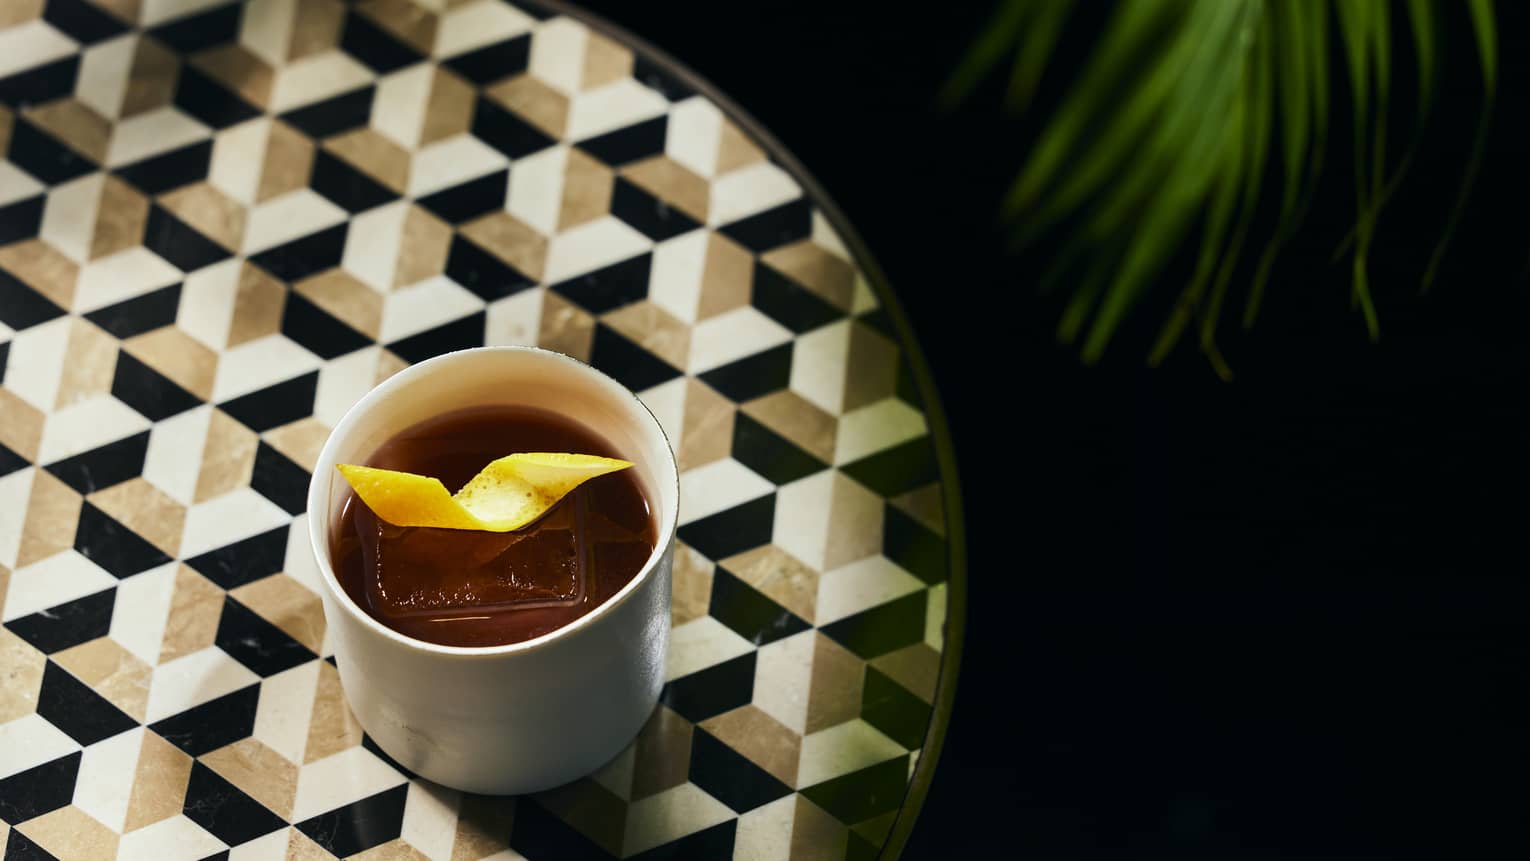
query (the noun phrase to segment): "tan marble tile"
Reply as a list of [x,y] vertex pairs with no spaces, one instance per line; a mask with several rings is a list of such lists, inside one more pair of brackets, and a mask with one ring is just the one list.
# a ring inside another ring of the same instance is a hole
[[[140,35],[136,44],[120,112],[122,118],[130,118],[172,103],[179,78],[180,60],[178,55],[156,39],[147,35]],[[132,11],[136,17],[136,8]]]
[[870,665],[929,703],[933,702],[939,675],[941,654],[922,642],[878,657],[870,661]]
[[308,417],[266,432],[263,437],[275,449],[311,473],[317,461],[318,456],[332,429],[315,418]]
[[9,0],[0,6],[0,29],[7,28],[34,20],[41,16],[45,4],[44,0]]
[[590,90],[631,76],[634,59],[632,50],[592,30],[588,35],[581,77],[581,89]]
[[348,856],[348,861],[433,861],[429,857],[415,848],[402,838],[398,838],[368,849],[358,854]]
[[788,786],[796,786],[798,762],[800,757],[801,737],[793,731],[753,705],[746,705],[702,722],[699,726]]
[[401,234],[393,284],[394,288],[410,285],[443,272],[449,251],[453,233],[450,225],[418,206],[411,206],[406,214]]
[[708,612],[715,565],[699,552],[682,543],[677,543],[673,560],[671,609],[672,625],[676,627],[687,622],[706,616]]
[[182,564],[177,567],[174,589],[164,631],[158,662],[162,665],[176,658],[195,653],[214,644],[224,602],[224,591],[197,572]]
[[203,448],[201,465],[193,500],[199,503],[215,498],[240,487],[247,486],[253,470],[254,459],[258,448],[259,437],[251,430],[219,410],[214,409],[210,416],[207,436]]
[[192,758],[163,739],[156,733],[149,731],[144,733],[127,810],[124,834],[180,814],[184,803],[187,785],[193,765]]
[[844,395],[843,413],[873,403],[895,394],[899,352],[897,346],[883,335],[860,321],[856,321],[851,327]]
[[140,476],[109,488],[93,493],[88,498],[91,503],[127,527],[169,556],[178,556],[186,512],[186,508]]
[[256,191],[256,202],[260,203],[288,192],[307,187],[311,175],[314,149],[314,145],[308,137],[278,119],[270,124],[259,182]]
[[295,61],[338,47],[342,33],[345,13],[344,6],[339,0],[304,0],[297,5],[290,35],[287,54],[289,61]]
[[772,544],[762,546],[722,560],[722,567],[779,604],[808,622],[814,622],[819,572]]
[[406,0],[365,0],[357,5],[358,11],[370,18],[380,26],[424,54],[430,54],[434,48],[439,22],[438,16],[430,11]]
[[467,223],[460,228],[462,234],[527,276],[538,281],[542,279],[545,267],[549,239],[507,212],[496,211]]
[[833,463],[838,425],[838,419],[787,388],[741,405],[741,409],[744,413],[826,463]]
[[940,536],[945,536],[945,519],[942,486],[936,482],[926,486],[889,499],[889,503],[910,516]]
[[640,161],[622,168],[621,174],[636,185],[696,220],[705,222],[709,210],[710,194],[710,183],[681,164],[663,155]]
[[569,149],[567,157],[558,226],[560,231],[609,215],[614,183],[614,172],[599,161],[577,149]]
[[234,589],[230,593],[235,599],[315,653],[320,651],[325,630],[325,621],[320,597],[285,573],[278,573]]
[[67,309],[72,307],[79,270],[78,265],[41,239],[31,239],[0,247],[0,266],[62,308]]
[[60,409],[110,391],[117,361],[118,343],[115,338],[84,319],[75,318],[70,321],[70,330],[66,353],[69,359],[63,366],[54,409]]
[[379,333],[384,303],[383,296],[342,269],[334,268],[305,279],[294,285],[294,290],[343,322],[375,339]]
[[809,734],[859,718],[865,664],[858,657],[824,635],[814,632],[815,643],[808,695],[808,707],[805,733]]
[[374,385],[379,384],[393,375],[407,367],[408,363],[389,350],[384,349],[379,351],[378,360],[374,381]]
[[144,719],[152,675],[152,668],[109,637],[102,637],[55,654],[52,659],[101,696],[139,722]]
[[133,24],[138,22],[143,0],[90,0],[95,5],[112,13],[119,19],[125,23]]
[[688,378],[685,383],[686,387],[685,407],[677,455],[679,467],[682,472],[730,456],[736,408],[733,402],[697,380]]
[[286,286],[260,268],[246,262],[241,266],[228,335],[229,348],[278,332],[285,303]]
[[324,148],[397,193],[403,194],[407,188],[410,169],[410,153],[390,139],[370,127],[365,127],[331,137],[323,141]]
[[95,260],[142,244],[149,211],[149,201],[144,195],[114,175],[107,175],[104,180],[88,257]]
[[121,345],[124,350],[175,383],[203,400],[211,399],[218,362],[218,354],[176,326],[171,325],[124,340]]
[[10,139],[14,124],[14,117],[10,108],[0,104],[0,152],[8,152]]
[[315,695],[304,756],[304,765],[359,745],[362,740],[363,730],[350,711],[343,694],[337,670],[327,662],[319,662],[320,673]]
[[334,861],[334,856],[294,827],[288,830],[288,843],[285,861]]
[[105,161],[112,134],[111,122],[83,103],[70,97],[27,109],[24,114],[36,125],[45,130],[77,152],[86,156],[99,164]]
[[763,262],[847,313],[852,310],[855,286],[855,271],[851,264],[808,240],[804,240],[763,253],[759,258]]
[[77,492],[45,470],[37,470],[34,475],[16,563],[21,567],[49,557],[72,547],[76,536],[76,527],[83,500]]
[[687,782],[693,729],[693,724],[661,704],[655,710],[636,739],[632,800],[636,801]]
[[651,302],[643,300],[608,313],[601,318],[603,322],[619,333],[678,368],[684,368],[687,364],[690,348],[690,329],[686,324]]
[[297,788],[299,768],[254,738],[250,736],[199,757],[203,764],[248,795],[285,819],[290,817]]
[[751,140],[731,122],[725,119],[721,126],[716,173],[720,175],[744,167],[764,161],[766,157],[764,151]]
[[614,856],[621,855],[627,809],[627,803],[594,780],[585,778],[533,795],[537,803]]
[[708,244],[704,261],[701,289],[697,312],[698,322],[747,305],[751,294],[754,257],[747,249],[719,234],[709,233],[707,237]]
[[789,857],[795,861],[840,861],[844,858],[848,834],[846,827],[835,818],[801,795],[794,796],[795,807]]
[[836,538],[828,544],[825,552],[823,570],[831,571],[841,566],[881,552],[883,541],[884,502],[881,497],[843,474],[834,472],[827,534]]
[[42,412],[4,387],[0,387],[0,443],[29,461],[35,461],[46,418]]
[[464,795],[460,802],[457,824],[450,861],[479,861],[509,848],[509,840],[517,802],[512,798],[499,798],[475,795]]
[[201,181],[162,195],[159,200],[166,209],[204,235],[231,251],[238,251],[242,244],[247,218],[247,211],[243,206],[206,181]]
[[54,857],[74,861],[109,861],[116,857],[119,839],[117,834],[72,804],[17,825],[16,829]]
[[557,139],[562,139],[567,128],[570,103],[568,96],[549,86],[530,74],[523,74],[500,82],[484,89],[485,95],[501,104],[540,130]]
[[[46,656],[7,629],[0,627],[0,725],[35,712],[42,679],[47,663]],[[9,573],[0,565],[0,587]],[[3,602],[4,592],[0,590],[0,602]]]
[[885,842],[897,815],[897,811],[893,811],[856,824],[850,829],[873,845],[880,846]]
[[237,42],[211,48],[193,55],[190,60],[193,65],[250,103],[261,108],[269,107],[275,78],[275,70],[262,59]]
[[421,147],[468,131],[472,122],[476,100],[476,91],[472,85],[447,69],[436,67],[425,109],[420,141]]
[[596,321],[591,315],[555,293],[548,291],[543,293],[543,302],[538,341],[538,346],[563,353],[585,362],[589,359]]

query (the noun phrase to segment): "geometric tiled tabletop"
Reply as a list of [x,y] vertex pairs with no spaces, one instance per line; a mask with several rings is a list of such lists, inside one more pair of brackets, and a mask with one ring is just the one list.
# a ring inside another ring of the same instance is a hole
[[[872,858],[904,827],[928,777],[919,754],[941,732],[951,673],[945,647],[950,554],[939,449],[908,343],[843,224],[784,155],[687,73],[629,38],[547,7],[490,0],[0,0],[0,688],[0,854],[5,858],[299,859]],[[442,352],[486,344],[536,344],[584,359],[638,392],[671,436],[683,475],[671,647],[662,702],[633,745],[592,777],[520,799],[467,796],[415,779],[367,739],[348,711],[332,660],[303,516],[309,472],[330,429],[356,398],[400,368]]]

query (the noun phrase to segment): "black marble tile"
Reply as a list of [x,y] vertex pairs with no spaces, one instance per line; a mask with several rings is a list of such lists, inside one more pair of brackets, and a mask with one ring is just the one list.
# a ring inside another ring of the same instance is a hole
[[86,746],[137,726],[137,722],[50,659],[46,665],[37,698],[37,714],[81,745]]
[[562,282],[550,285],[549,289],[568,299],[590,313],[599,315],[643,299],[648,296],[652,257],[650,251],[638,255]]
[[10,474],[31,465],[28,460],[4,445],[0,443],[0,477]]
[[19,331],[63,316],[66,312],[47,298],[5,270],[0,268],[0,322],[11,328]]
[[609,327],[603,323],[597,325],[593,337],[589,363],[636,393],[682,376],[683,372]]
[[844,861],[877,861],[881,855],[881,847],[865,838],[859,833],[852,830],[847,833],[847,840]]
[[618,177],[614,183],[610,210],[612,215],[655,241],[663,241],[698,228],[700,223],[624,178]]
[[772,493],[757,499],[682,526],[677,532],[679,539],[713,561],[724,559],[750,549],[770,543],[772,539],[776,498]]
[[[0,779],[0,818],[13,826],[70,804],[73,796],[82,753],[75,752],[51,761]],[[13,843],[18,834],[13,828],[9,838]]]
[[284,570],[289,527],[282,526],[185,560],[187,565],[224,589],[230,590]]
[[204,857],[199,861],[228,861],[231,856],[231,850],[224,850]]
[[154,196],[205,179],[209,171],[213,140],[207,139],[118,168],[113,172],[145,195]]
[[142,245],[184,272],[189,273],[230,257],[231,253],[155,203],[151,205],[147,220]]
[[513,159],[518,159],[553,145],[556,141],[551,137],[491,100],[480,96],[476,105],[471,131],[474,136]]
[[157,422],[200,405],[202,400],[124,351],[119,351],[111,392],[113,396],[152,421]]
[[417,200],[418,204],[449,223],[460,224],[503,207],[507,193],[508,171],[501,170],[422,197]]
[[257,683],[211,700],[149,725],[150,729],[174,746],[193,757],[197,757],[252,735],[260,693],[260,685]]
[[714,573],[708,614],[745,639],[759,646],[799,633],[813,627],[805,621],[723,568],[718,568]]
[[6,843],[3,857],[4,861],[61,861],[32,841],[24,834],[16,830],[11,830]]
[[10,348],[10,341],[0,342],[0,379],[3,379]]
[[83,0],[47,0],[43,17],[53,27],[73,39],[87,45],[121,34],[129,29],[124,23],[100,8]]
[[731,449],[733,458],[777,485],[784,485],[826,469],[830,466],[741,411],[735,417]]
[[442,65],[478,85],[490,84],[525,71],[528,67],[531,38],[531,34],[527,33],[459,55],[444,61]]
[[92,161],[40,129],[24,118],[17,117],[13,123],[7,157],[16,166],[44,184],[58,185],[95,170],[96,166]]
[[658,92],[671,102],[679,102],[695,94],[694,90],[684,83],[665,67],[650,60],[639,52],[635,52],[632,78],[640,83]]
[[216,129],[222,129],[259,116],[261,111],[215,80],[189,64],[182,63],[173,104],[187,114]]
[[904,755],[801,790],[802,795],[844,823],[851,824],[860,822],[897,809],[906,795],[908,778],[908,757]]
[[421,60],[425,57],[406,43],[398,39],[368,18],[352,9],[347,12],[341,37],[340,46],[343,51],[381,76]]
[[846,317],[846,312],[769,266],[756,261],[751,292],[751,306],[798,335]]
[[628,861],[698,861],[702,859],[730,859],[735,857],[734,848],[738,820],[729,820],[634,855],[628,856]]
[[231,597],[226,597],[214,641],[221,650],[262,678],[267,677],[315,659],[316,655],[285,633]]
[[536,802],[533,796],[517,803],[509,841],[510,849],[529,859],[557,859],[561,861],[609,861],[612,856],[584,835]]
[[250,256],[249,260],[279,279],[292,283],[338,265],[341,261],[348,228],[346,223],[341,223]]
[[742,403],[789,387],[793,357],[793,343],[787,343],[743,358],[700,374],[697,377],[722,394],[736,402]]
[[290,514],[297,515],[306,511],[306,496],[310,479],[310,473],[262,441],[257,450],[250,483],[251,488]]
[[281,119],[312,138],[320,139],[367,125],[370,117],[375,88],[369,85],[280,115]]
[[491,301],[518,293],[535,285],[536,281],[460,234],[453,237],[446,264],[445,273],[451,280],[487,301]]
[[401,785],[296,824],[296,827],[316,843],[338,857],[348,857],[399,837],[408,786]]
[[186,790],[182,813],[193,822],[225,843],[233,847],[287,826],[284,820],[198,761],[193,763]]
[[[738,813],[744,813],[792,793],[791,788],[698,726],[692,736],[691,756],[688,777],[691,782]],[[728,844],[731,850],[731,834]]]
[[46,466],[46,470],[83,496],[141,475],[146,456],[150,432],[145,431],[55,462]]
[[927,591],[921,590],[821,627],[822,632],[860,657],[867,660],[924,640],[927,605]]
[[387,348],[409,363],[416,363],[436,355],[457,350],[483,346],[485,336],[486,314],[480,311],[455,321],[447,323],[389,344]]
[[795,200],[747,217],[719,228],[719,232],[757,253],[807,238],[811,235],[811,205],[805,197]]
[[896,384],[896,396],[905,403],[919,410],[923,411],[923,397],[913,373],[909,358],[905,355],[900,357],[898,365],[898,374]]
[[318,371],[308,373],[232,399],[219,405],[219,409],[243,424],[259,433],[312,415],[318,380]]
[[356,330],[319,307],[298,292],[291,292],[287,294],[280,326],[284,336],[324,359],[332,359],[374,343],[370,337]]
[[577,144],[578,148],[610,166],[619,166],[664,153],[667,134],[667,116],[660,116],[655,118],[584,140]]
[[124,339],[160,328],[174,323],[178,314],[182,285],[176,284],[85,314],[85,318],[119,339]]
[[136,532],[107,515],[88,500],[82,504],[76,530],[74,549],[119,580],[168,562],[172,559],[139,536]]
[[930,706],[918,697],[873,667],[868,666],[865,673],[861,702],[861,718],[894,741],[908,749],[921,748],[929,726]]
[[934,584],[947,579],[949,564],[949,550],[945,539],[920,522],[892,505],[886,505],[884,511],[883,538],[883,555],[905,570],[927,583]]
[[181,54],[190,54],[203,49],[235,40],[238,36],[242,3],[231,3],[210,10],[181,17],[148,29],[149,34]]
[[661,694],[660,701],[687,720],[697,723],[752,702],[757,653],[751,652],[669,682]]
[[857,315],[856,319],[895,343],[902,342],[890,313],[885,306],[879,306],[875,309]]
[[44,195],[41,194],[0,207],[0,245],[38,236],[46,199]]
[[843,472],[883,496],[889,497],[899,495],[928,485],[939,480],[939,472],[932,441],[928,436],[922,436],[867,456],[842,467]]
[[5,623],[5,627],[40,651],[50,654],[105,636],[108,632],[112,618],[116,593],[116,588],[109,588],[100,592],[67,602]]
[[[363,733],[362,743],[363,747],[390,767],[411,780],[419,779],[416,774],[400,764],[382,749],[373,738]],[[325,658],[332,666],[336,665],[334,655]]]
[[398,199],[398,195],[360,171],[323,149],[318,149],[315,153],[309,185],[314,191],[348,212],[354,214]]
[[81,57],[77,52],[62,59],[21,72],[0,79],[0,103],[15,108],[44,103],[73,94],[76,84]]

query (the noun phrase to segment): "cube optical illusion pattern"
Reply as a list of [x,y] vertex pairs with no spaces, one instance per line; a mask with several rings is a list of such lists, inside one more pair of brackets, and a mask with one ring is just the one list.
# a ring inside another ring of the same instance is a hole
[[[930,725],[944,646],[949,551],[932,435],[894,327],[836,231],[796,180],[722,110],[662,64],[572,18],[496,0],[7,0],[0,11],[0,857],[305,859],[874,858],[888,837]],[[445,351],[488,344],[536,344],[584,359],[638,392],[669,432],[683,472],[671,650],[661,704],[632,746],[592,777],[521,799],[466,796],[416,779],[368,739],[347,709],[332,660],[303,516],[309,472],[330,429],[363,392],[402,367]]]

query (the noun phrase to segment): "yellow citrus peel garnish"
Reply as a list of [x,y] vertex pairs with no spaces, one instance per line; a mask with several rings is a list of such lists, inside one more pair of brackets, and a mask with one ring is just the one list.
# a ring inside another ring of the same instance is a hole
[[586,455],[559,453],[516,453],[494,460],[452,496],[439,479],[411,473],[346,464],[336,466],[364,503],[382,520],[397,526],[509,532],[534,522],[577,486],[592,478],[632,467],[629,461]]

